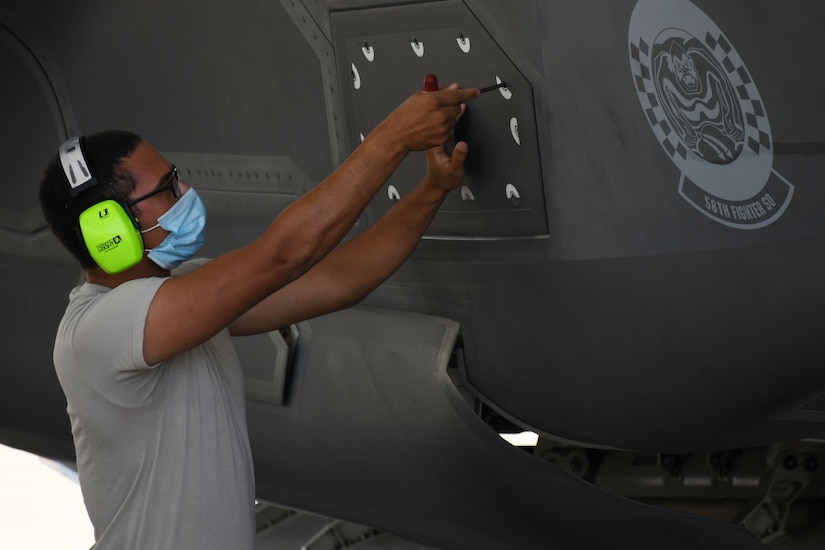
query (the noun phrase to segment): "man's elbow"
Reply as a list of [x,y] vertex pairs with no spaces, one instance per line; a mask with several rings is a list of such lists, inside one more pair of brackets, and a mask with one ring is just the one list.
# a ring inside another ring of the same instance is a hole
[[303,276],[311,267],[310,263],[305,259],[299,258],[284,257],[286,258],[276,258],[275,263],[275,270],[283,274],[283,277],[286,283],[289,284]]
[[273,269],[283,274],[288,283],[291,283],[304,275],[319,261],[317,247],[309,243],[300,243],[292,242],[285,246],[277,247],[271,259]]
[[343,298],[342,300],[343,306],[339,309],[346,309],[356,306],[365,300],[381,283],[373,284],[375,283],[365,284],[361,281],[357,281],[348,287],[342,294]]

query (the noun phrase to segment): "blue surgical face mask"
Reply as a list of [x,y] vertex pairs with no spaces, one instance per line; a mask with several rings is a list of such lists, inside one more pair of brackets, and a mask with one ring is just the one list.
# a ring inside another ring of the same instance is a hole
[[185,261],[194,257],[203,245],[205,238],[206,210],[200,198],[193,188],[189,188],[170,209],[158,218],[158,223],[154,226],[140,232],[145,233],[159,227],[171,233],[158,245],[151,249],[147,249],[148,258],[164,269],[173,269]]

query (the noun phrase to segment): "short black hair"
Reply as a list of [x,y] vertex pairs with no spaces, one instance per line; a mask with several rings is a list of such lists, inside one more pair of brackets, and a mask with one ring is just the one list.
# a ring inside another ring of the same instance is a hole
[[[88,164],[98,180],[99,185],[82,192],[73,200],[89,206],[103,200],[111,199],[124,203],[128,202],[128,198],[135,188],[136,182],[134,175],[122,167],[122,161],[132,154],[142,140],[139,136],[131,132],[115,130],[109,130],[84,137],[83,145],[84,153]],[[90,255],[81,237],[75,216],[76,208],[68,209],[67,205],[72,201],[69,184],[64,173],[59,157],[55,155],[49,162],[40,183],[39,196],[44,215],[52,231],[60,241],[75,257],[84,269],[94,268],[96,264]]]

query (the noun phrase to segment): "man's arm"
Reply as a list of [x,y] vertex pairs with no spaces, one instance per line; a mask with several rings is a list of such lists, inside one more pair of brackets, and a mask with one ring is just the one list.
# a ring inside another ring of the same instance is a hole
[[413,95],[378,126],[345,162],[326,179],[280,214],[262,236],[250,244],[221,256],[204,266],[186,275],[165,281],[158,291],[149,309],[144,330],[144,360],[149,364],[155,364],[206,341],[260,301],[304,274],[341,241],[370,200],[410,151],[429,148],[447,141],[466,101],[478,97],[477,89],[461,90],[454,86],[438,92],[419,92]]
[[417,186],[363,233],[334,250],[305,275],[271,295],[251,309],[230,325],[230,332],[236,336],[262,333],[282,328],[294,323],[355,305],[365,298],[367,294],[392,275],[411,254],[448,193],[459,184],[463,176],[463,167],[467,152],[467,143],[456,144],[451,158],[447,156],[442,145],[427,152],[428,173]]

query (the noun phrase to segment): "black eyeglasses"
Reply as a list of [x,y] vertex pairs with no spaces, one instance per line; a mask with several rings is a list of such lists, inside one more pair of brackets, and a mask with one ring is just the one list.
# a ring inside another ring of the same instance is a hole
[[156,189],[126,204],[127,208],[131,211],[131,207],[138,203],[158,194],[169,190],[175,198],[179,198],[181,195],[179,182],[179,178],[176,166],[173,165],[171,171],[160,181],[164,181],[167,183],[161,185]]

